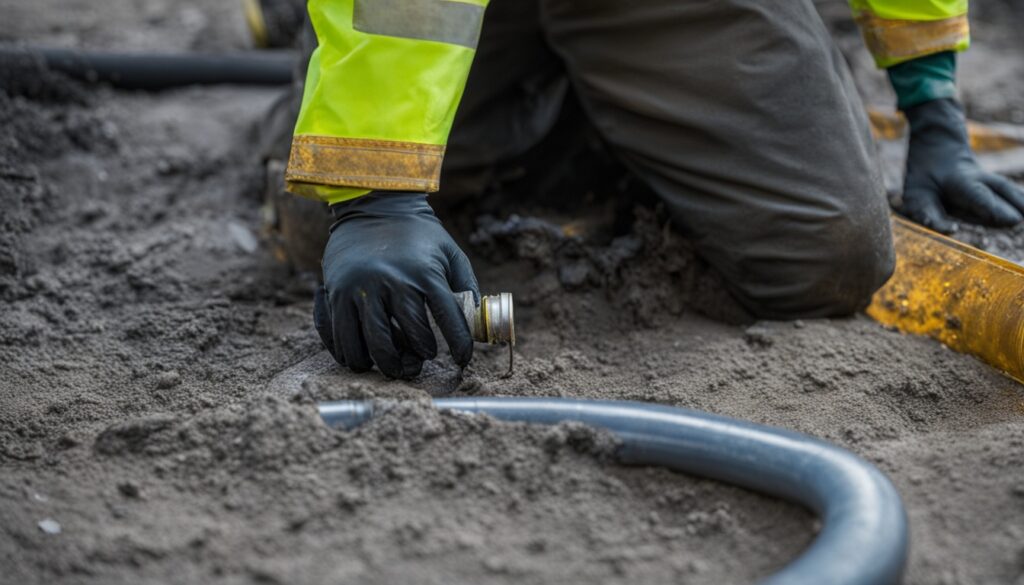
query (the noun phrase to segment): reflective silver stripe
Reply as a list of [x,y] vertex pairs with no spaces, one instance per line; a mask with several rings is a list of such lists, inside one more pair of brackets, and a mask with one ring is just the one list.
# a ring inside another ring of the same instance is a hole
[[481,30],[485,7],[477,5],[447,0],[354,0],[353,28],[361,32],[404,38],[434,41],[476,48]]

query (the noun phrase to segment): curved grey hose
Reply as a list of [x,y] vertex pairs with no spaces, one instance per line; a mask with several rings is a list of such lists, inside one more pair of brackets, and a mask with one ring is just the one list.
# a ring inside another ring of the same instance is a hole
[[[792,562],[760,583],[764,585],[884,585],[900,583],[908,552],[907,518],[900,498],[892,483],[876,468],[851,453],[823,441],[802,434],[690,410],[643,403],[546,398],[446,398],[433,400],[437,408],[490,415],[502,420],[546,424],[575,421],[612,431],[622,442],[617,459],[626,464],[657,465],[726,482],[796,502],[817,513],[824,525],[812,544]],[[329,426],[352,428],[372,418],[375,404],[366,400],[320,403],[320,415]]]

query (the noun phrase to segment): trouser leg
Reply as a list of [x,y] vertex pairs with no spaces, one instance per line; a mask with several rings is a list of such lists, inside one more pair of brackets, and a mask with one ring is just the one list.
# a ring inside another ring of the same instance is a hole
[[[333,219],[324,203],[296,196],[285,191],[285,170],[292,139],[292,131],[301,103],[305,71],[311,54],[316,45],[316,37],[307,20],[295,39],[295,49],[301,57],[296,65],[294,82],[271,106],[258,128],[256,139],[260,159],[264,167],[264,228],[274,255],[296,270],[321,275],[320,262],[328,237],[328,229]],[[271,4],[283,6],[285,2],[275,2]]]
[[476,54],[449,138],[442,170],[442,190],[447,192],[452,176],[478,172],[522,154],[540,141],[557,121],[567,94],[569,85],[562,66],[545,41],[539,18],[538,0],[495,0],[488,5]]
[[702,255],[720,272],[737,298],[755,314],[765,317],[825,316],[848,313],[863,307],[892,271],[893,254],[887,206],[863,109],[845,66],[809,0],[730,0],[724,1],[622,0],[542,0],[542,19],[552,47],[559,54],[593,123],[620,157],[659,194]]

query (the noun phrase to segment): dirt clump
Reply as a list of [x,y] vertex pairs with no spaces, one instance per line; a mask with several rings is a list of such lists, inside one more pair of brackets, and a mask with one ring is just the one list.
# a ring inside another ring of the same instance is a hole
[[672,229],[668,215],[659,207],[635,206],[630,212],[635,217],[626,232],[611,238],[594,238],[578,225],[591,226],[601,220],[583,214],[570,223],[560,226],[542,218],[512,214],[501,221],[490,215],[479,216],[476,230],[468,237],[473,253],[496,267],[525,260],[533,269],[530,275],[537,284],[516,299],[530,306],[558,297],[562,292],[604,291],[615,308],[626,313],[636,325],[649,328],[667,317],[678,316],[686,310],[694,310],[720,321],[737,324],[753,322],[753,317],[729,295],[720,277],[698,256],[689,242]]

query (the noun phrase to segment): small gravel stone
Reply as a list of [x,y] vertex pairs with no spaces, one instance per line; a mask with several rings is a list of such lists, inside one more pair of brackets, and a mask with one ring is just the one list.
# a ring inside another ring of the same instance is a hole
[[156,385],[158,389],[167,389],[172,388],[180,384],[182,380],[180,374],[176,371],[172,370],[172,371],[165,372],[159,375],[157,379]]
[[62,528],[59,522],[51,518],[45,518],[38,523],[38,527],[46,534],[55,535],[62,533]]

